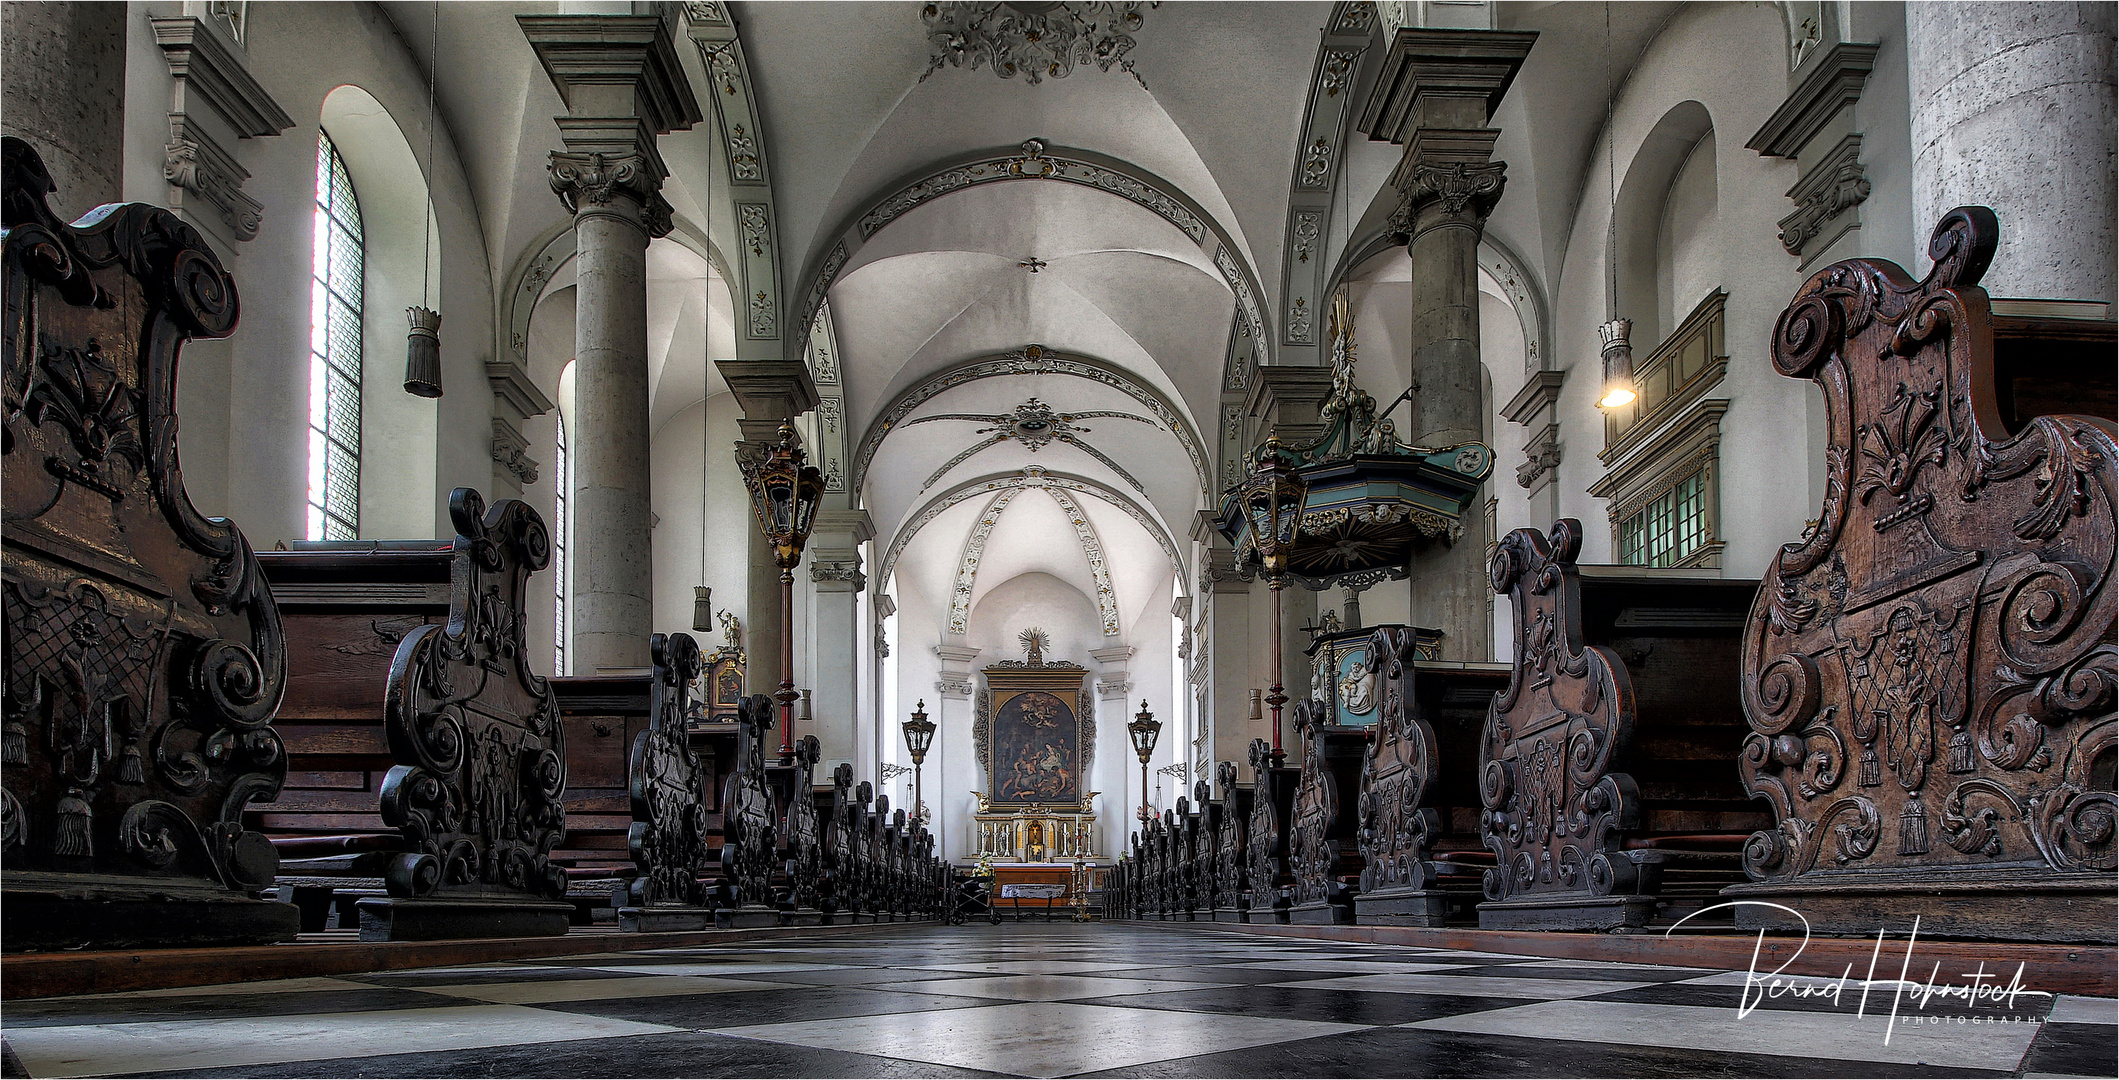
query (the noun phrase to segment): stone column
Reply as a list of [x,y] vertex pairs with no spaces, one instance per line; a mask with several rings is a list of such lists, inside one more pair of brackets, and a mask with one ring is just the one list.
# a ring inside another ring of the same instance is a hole
[[[958,850],[944,845],[950,840],[948,807],[958,806],[966,787],[948,784],[942,779],[950,774],[943,767],[949,732],[970,733],[976,721],[974,698],[977,677],[971,666],[981,650],[966,646],[939,645],[934,649],[942,664],[935,686],[937,699],[929,714],[939,729],[925,765],[926,802],[934,813],[928,827],[935,834],[938,854]],[[978,791],[989,788],[974,756],[957,773],[968,770],[974,777],[973,784]],[[901,718],[883,717],[880,722],[886,728],[885,737],[902,741],[902,732],[897,726]],[[975,856],[974,838],[967,828],[961,859]]]
[[823,762],[857,759],[859,683],[861,668],[856,651],[860,645],[857,598],[866,583],[858,546],[873,537],[873,526],[865,510],[828,509],[819,512],[805,558],[812,584],[808,686],[811,692],[813,720],[809,732],[821,742]]
[[[1409,433],[1416,444],[1436,448],[1482,439],[1485,415],[1479,333],[1477,249],[1484,223],[1503,191],[1506,165],[1490,159],[1499,131],[1486,124],[1537,36],[1532,32],[1400,28],[1362,119],[1364,132],[1404,145],[1404,156],[1390,179],[1404,199],[1392,221],[1411,248],[1413,415]],[[1483,661],[1492,655],[1485,562],[1489,530],[1480,509],[1486,500],[1483,487],[1462,519],[1462,533],[1449,545],[1432,547],[1413,560],[1413,621],[1442,629],[1444,658]]]
[[658,191],[667,174],[655,138],[703,119],[664,23],[657,15],[520,15],[517,20],[570,111],[556,119],[564,148],[550,154],[551,186],[574,216],[577,244],[575,412],[570,436],[575,478],[573,645],[577,673],[643,666],[652,627],[651,491],[649,481],[649,384],[646,330],[645,255],[647,243],[671,229],[671,210]]
[[[739,460],[748,461],[778,442],[780,426],[815,408],[819,399],[812,376],[801,361],[769,360],[717,360],[716,365],[744,411],[737,424],[743,437],[735,446]],[[773,693],[779,686],[781,626],[779,573],[770,545],[762,532],[754,528],[749,534],[747,607],[750,621],[749,693]]]
[[0,64],[6,71],[4,95],[0,95],[0,130],[28,141],[37,149],[58,188],[49,203],[62,219],[73,220],[95,206],[120,200],[122,184],[127,4],[67,3],[0,3]]
[[2119,12],[2109,3],[1907,3],[1906,32],[1913,149],[1914,229],[1921,238],[1953,206],[1975,204],[1993,207],[1999,220],[2002,241],[1982,284],[1995,296],[2113,301],[2115,269],[2113,208],[2119,197],[2114,171],[2115,137],[2114,38]]

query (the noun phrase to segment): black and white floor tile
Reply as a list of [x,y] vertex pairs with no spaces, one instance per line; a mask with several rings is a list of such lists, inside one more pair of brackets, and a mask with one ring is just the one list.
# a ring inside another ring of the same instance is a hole
[[2103,998],[2031,996],[2008,1009],[1932,1000],[1889,1017],[1890,1000],[1781,996],[1739,1015],[1742,973],[1387,946],[1324,943],[1141,926],[1003,924],[603,954],[497,964],[8,1003],[1,1019],[8,1076],[483,1077],[939,1077],[962,1076],[1316,1077],[1639,1076],[1816,1077],[2119,1076],[2119,1002]]

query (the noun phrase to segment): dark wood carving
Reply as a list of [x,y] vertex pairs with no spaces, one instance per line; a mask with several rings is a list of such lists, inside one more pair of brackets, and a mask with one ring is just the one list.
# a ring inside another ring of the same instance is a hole
[[1211,919],[1218,868],[1218,835],[1226,808],[1226,800],[1213,800],[1213,786],[1204,777],[1195,782],[1193,793],[1196,810],[1191,834],[1188,874],[1192,883],[1191,903],[1188,907],[1189,917],[1197,919]]
[[[1743,710],[1751,728],[1741,761],[1745,785],[1772,805],[1776,825],[1751,837],[1744,863],[1757,882],[1727,892],[1797,908],[1819,926],[1865,933],[1921,915],[1923,933],[2111,943],[2114,939],[2115,797],[2115,543],[2112,423],[2080,415],[2033,416],[2012,435],[1995,401],[1994,322],[1980,279],[1997,246],[1997,224],[1991,210],[1965,206],[1943,217],[1929,242],[1935,268],[1918,283],[1884,260],[1847,260],[1811,276],[1779,319],[1772,343],[1776,370],[1820,385],[1829,412],[1825,499],[1816,526],[1775,558],[1751,611],[1742,657]],[[1772,908],[1746,906],[1739,917],[1765,926],[1790,921]]]
[[1366,759],[1366,728],[1348,729],[1333,722],[1339,714],[1331,703],[1313,700],[1297,703],[1294,720],[1303,742],[1300,773],[1295,792],[1289,847],[1289,866],[1293,879],[1292,905],[1289,914],[1292,922],[1315,924],[1352,924],[1354,885],[1358,886],[1361,864],[1353,799],[1357,786],[1362,762]]
[[629,758],[630,798],[633,821],[628,834],[628,848],[638,872],[628,888],[630,904],[620,912],[620,927],[630,930],[704,929],[711,921],[708,882],[718,873],[719,859],[709,826],[709,774],[693,750],[689,736],[690,688],[699,678],[703,662],[696,642],[689,634],[653,635],[650,646],[652,661],[650,727],[635,738]]
[[1574,563],[1582,539],[1579,521],[1563,518],[1548,537],[1524,528],[1502,540],[1491,560],[1494,591],[1511,595],[1515,616],[1515,668],[1508,687],[1494,699],[1482,746],[1483,832],[1498,864],[1484,876],[1488,902],[1540,902],[1553,911],[1572,903],[1597,909],[1635,892],[1635,866],[1619,855],[1623,834],[1639,821],[1639,794],[1632,776],[1611,766],[1633,737],[1635,714],[1633,691],[1622,660],[1609,649],[1583,643],[1579,574]]
[[385,696],[388,741],[395,760],[381,791],[382,821],[402,835],[405,848],[384,873],[389,896],[360,903],[363,940],[412,940],[448,937],[562,934],[568,923],[566,870],[550,858],[565,833],[566,754],[564,733],[553,692],[526,656],[524,608],[530,575],[548,565],[550,538],[537,511],[517,500],[504,500],[488,509],[476,491],[460,487],[451,494],[450,514],[458,533],[452,548],[450,619],[447,624],[418,626],[400,643],[391,665]]
[[1214,834],[1214,861],[1213,888],[1209,904],[1215,921],[1248,922],[1248,875],[1249,867],[1246,836],[1251,807],[1252,790],[1238,788],[1235,762],[1222,761],[1216,765],[1217,784],[1224,795],[1219,825]]
[[1413,700],[1415,637],[1410,627],[1386,627],[1375,631],[1368,654],[1375,665],[1379,700],[1373,752],[1365,758],[1359,799],[1360,845],[1364,860],[1361,881],[1361,915],[1370,922],[1382,919],[1421,925],[1439,925],[1445,905],[1440,898],[1427,895],[1437,885],[1433,842],[1445,826],[1432,800],[1439,776],[1440,749],[1433,726],[1419,716]]
[[775,834],[776,816],[772,793],[766,781],[766,741],[773,723],[774,702],[768,695],[751,695],[743,700],[738,714],[739,740],[736,768],[729,778],[724,799],[724,845],[721,858],[722,875],[718,890],[717,924],[726,927],[777,925],[777,897],[772,886],[778,847]]
[[4,572],[6,671],[0,837],[5,853],[4,947],[19,949],[286,940],[297,930],[296,909],[247,897],[272,881],[278,860],[268,839],[243,827],[244,807],[276,797],[287,769],[283,744],[269,725],[281,696],[286,662],[280,618],[246,540],[234,524],[201,516],[188,499],[177,455],[176,382],[180,349],[188,339],[227,337],[239,315],[235,286],[199,234],[167,211],[139,204],[108,208],[78,227],[58,221],[44,200],[56,188],[38,154],[23,140],[6,138],[0,210],[5,222]]
[[1272,766],[1270,746],[1262,739],[1254,739],[1249,752],[1254,776],[1250,817],[1245,830],[1249,921],[1287,922],[1289,900],[1285,890],[1294,883],[1288,859],[1293,796],[1300,769]]
[[853,910],[853,891],[850,886],[854,873],[855,846],[854,833],[853,769],[850,763],[842,762],[834,768],[831,802],[825,821],[820,870],[819,906],[828,916],[837,915],[840,921],[850,921]]
[[823,871],[823,833],[813,794],[814,768],[821,754],[820,742],[811,734],[796,740],[794,764],[783,769],[773,769],[781,783],[778,795],[784,808],[779,821],[778,839],[781,843],[781,869],[787,881],[787,902],[793,909],[791,916],[805,925],[816,921]]

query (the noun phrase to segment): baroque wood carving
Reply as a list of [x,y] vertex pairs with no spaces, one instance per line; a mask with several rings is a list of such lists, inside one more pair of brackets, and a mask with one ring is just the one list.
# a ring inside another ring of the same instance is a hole
[[774,701],[763,694],[745,697],[738,710],[739,740],[736,769],[729,779],[724,804],[724,845],[721,858],[722,875],[719,887],[719,900],[725,907],[772,907],[776,899],[772,887],[776,849],[773,797],[765,779],[766,741],[773,722]]
[[524,610],[530,575],[548,565],[551,541],[538,512],[518,500],[503,500],[488,510],[477,491],[460,487],[451,494],[450,514],[458,533],[452,548],[450,617],[447,625],[419,625],[401,641],[391,664],[386,693],[386,731],[395,764],[386,775],[380,799],[384,824],[401,832],[406,848],[385,873],[386,887],[394,897],[563,899],[566,874],[549,856],[565,834],[564,796],[567,774],[564,732],[551,688],[528,664]]
[[1247,816],[1239,811],[1235,762],[1217,762],[1217,783],[1224,796],[1224,806],[1215,840],[1216,867],[1212,878],[1213,892],[1210,906],[1217,910],[1245,909],[1244,896],[1248,889]]
[[791,902],[799,909],[816,909],[821,892],[823,867],[822,832],[812,792],[815,766],[821,754],[820,742],[812,735],[804,735],[796,744],[794,772],[788,805],[782,820],[785,871],[788,876]]
[[2114,465],[2119,462],[2110,422],[2083,416],[2036,416],[2011,436],[1996,405],[1993,315],[1980,279],[1997,247],[1997,221],[1986,207],[1960,207],[1942,218],[1929,243],[1934,269],[1918,283],[1884,260],[1846,260],[1811,276],[1779,319],[1771,346],[1777,371],[1821,386],[1829,415],[1825,497],[1817,525],[1776,557],[1754,602],[1744,640],[1742,704],[1751,729],[1740,764],[1747,790],[1771,803],[1777,824],[1750,837],[1744,867],[1761,885],[1837,889],[1989,879],[2020,895],[2065,883],[2095,882],[2104,906],[2088,915],[2105,941],[2112,933],[2110,874],[2119,864],[2114,783],[2115,587]]
[[1253,739],[1250,750],[1250,760],[1254,775],[1254,791],[1250,817],[1246,830],[1246,859],[1251,911],[1279,907],[1281,887],[1287,876],[1284,824],[1276,804],[1271,748],[1264,739]]
[[1493,699],[1481,744],[1482,834],[1498,865],[1485,871],[1484,892],[1489,901],[1593,899],[1632,892],[1637,868],[1618,854],[1624,831],[1637,823],[1640,799],[1632,776],[1610,768],[1632,738],[1635,722],[1633,693],[1620,658],[1605,647],[1584,645],[1579,576],[1575,562],[1583,538],[1578,520],[1561,519],[1548,537],[1530,529],[1517,529],[1499,544],[1490,564],[1491,586],[1513,600],[1515,663],[1507,688]]
[[1294,904],[1322,903],[1337,893],[1338,851],[1329,836],[1340,809],[1338,786],[1326,757],[1326,742],[1322,728],[1331,708],[1328,704],[1314,701],[1297,702],[1294,712],[1295,726],[1303,743],[1301,775],[1297,787],[1288,862],[1294,879]]
[[[241,824],[245,806],[277,797],[287,769],[282,741],[269,725],[284,689],[286,659],[280,618],[248,543],[234,524],[201,516],[188,499],[177,455],[176,383],[180,348],[189,340],[230,335],[239,316],[236,287],[200,236],[171,213],[145,205],[106,206],[75,226],[58,221],[44,200],[56,188],[36,151],[19,139],[4,139],[5,307],[4,450],[6,677],[0,831],[7,869],[8,948],[87,943],[277,940],[293,936],[294,909],[252,902],[244,895],[271,883],[278,863],[270,842]],[[145,881],[171,906],[94,926],[47,922],[46,900],[67,903],[51,889],[146,904]]]
[[711,902],[703,882],[711,879],[718,865],[709,834],[707,774],[689,744],[690,687],[698,680],[703,664],[698,646],[690,634],[655,635],[651,641],[652,672],[649,728],[637,736],[631,749],[628,771],[633,822],[628,835],[628,850],[640,873],[630,885],[631,902],[641,906],[666,905],[701,908]]
[[1379,701],[1373,751],[1364,758],[1359,810],[1359,841],[1365,862],[1360,882],[1364,895],[1391,889],[1418,890],[1434,887],[1433,843],[1443,825],[1430,797],[1438,777],[1439,748],[1434,728],[1417,714],[1413,694],[1416,641],[1412,627],[1384,627],[1373,635],[1368,652],[1377,669]]

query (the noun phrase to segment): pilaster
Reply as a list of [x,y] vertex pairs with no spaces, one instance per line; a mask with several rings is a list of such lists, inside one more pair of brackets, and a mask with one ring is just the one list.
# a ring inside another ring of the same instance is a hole
[[255,238],[263,222],[263,205],[242,190],[250,174],[239,162],[235,149],[243,139],[278,135],[295,123],[248,71],[241,54],[213,27],[195,16],[151,18],[150,23],[173,80],[169,112],[170,137],[165,149],[163,176],[169,185],[168,204],[179,216],[216,241],[225,257],[235,254],[235,245]]
[[[1331,370],[1325,367],[1275,366],[1260,367],[1255,373],[1245,405],[1247,415],[1260,421],[1265,436],[1279,438],[1284,444],[1303,444],[1313,442],[1322,435],[1324,426],[1318,414],[1319,407],[1330,394]],[[1231,477],[1232,483],[1241,477]]]
[[1794,86],[1786,99],[1746,145],[1763,156],[1793,159],[1798,163],[1798,181],[1786,193],[1797,209],[1779,222],[1780,239],[1790,255],[1800,260],[1803,271],[1820,264],[1840,239],[1861,228],[1858,208],[1870,195],[1871,186],[1861,156],[1862,138],[1856,107],[1879,50],[1878,43],[1844,42],[1813,52],[1790,78]]
[[859,650],[858,595],[867,585],[859,547],[874,536],[873,524],[865,510],[825,509],[818,513],[804,560],[811,585],[807,685],[812,693],[811,733],[821,741],[824,760],[853,760],[857,754],[860,673]]

